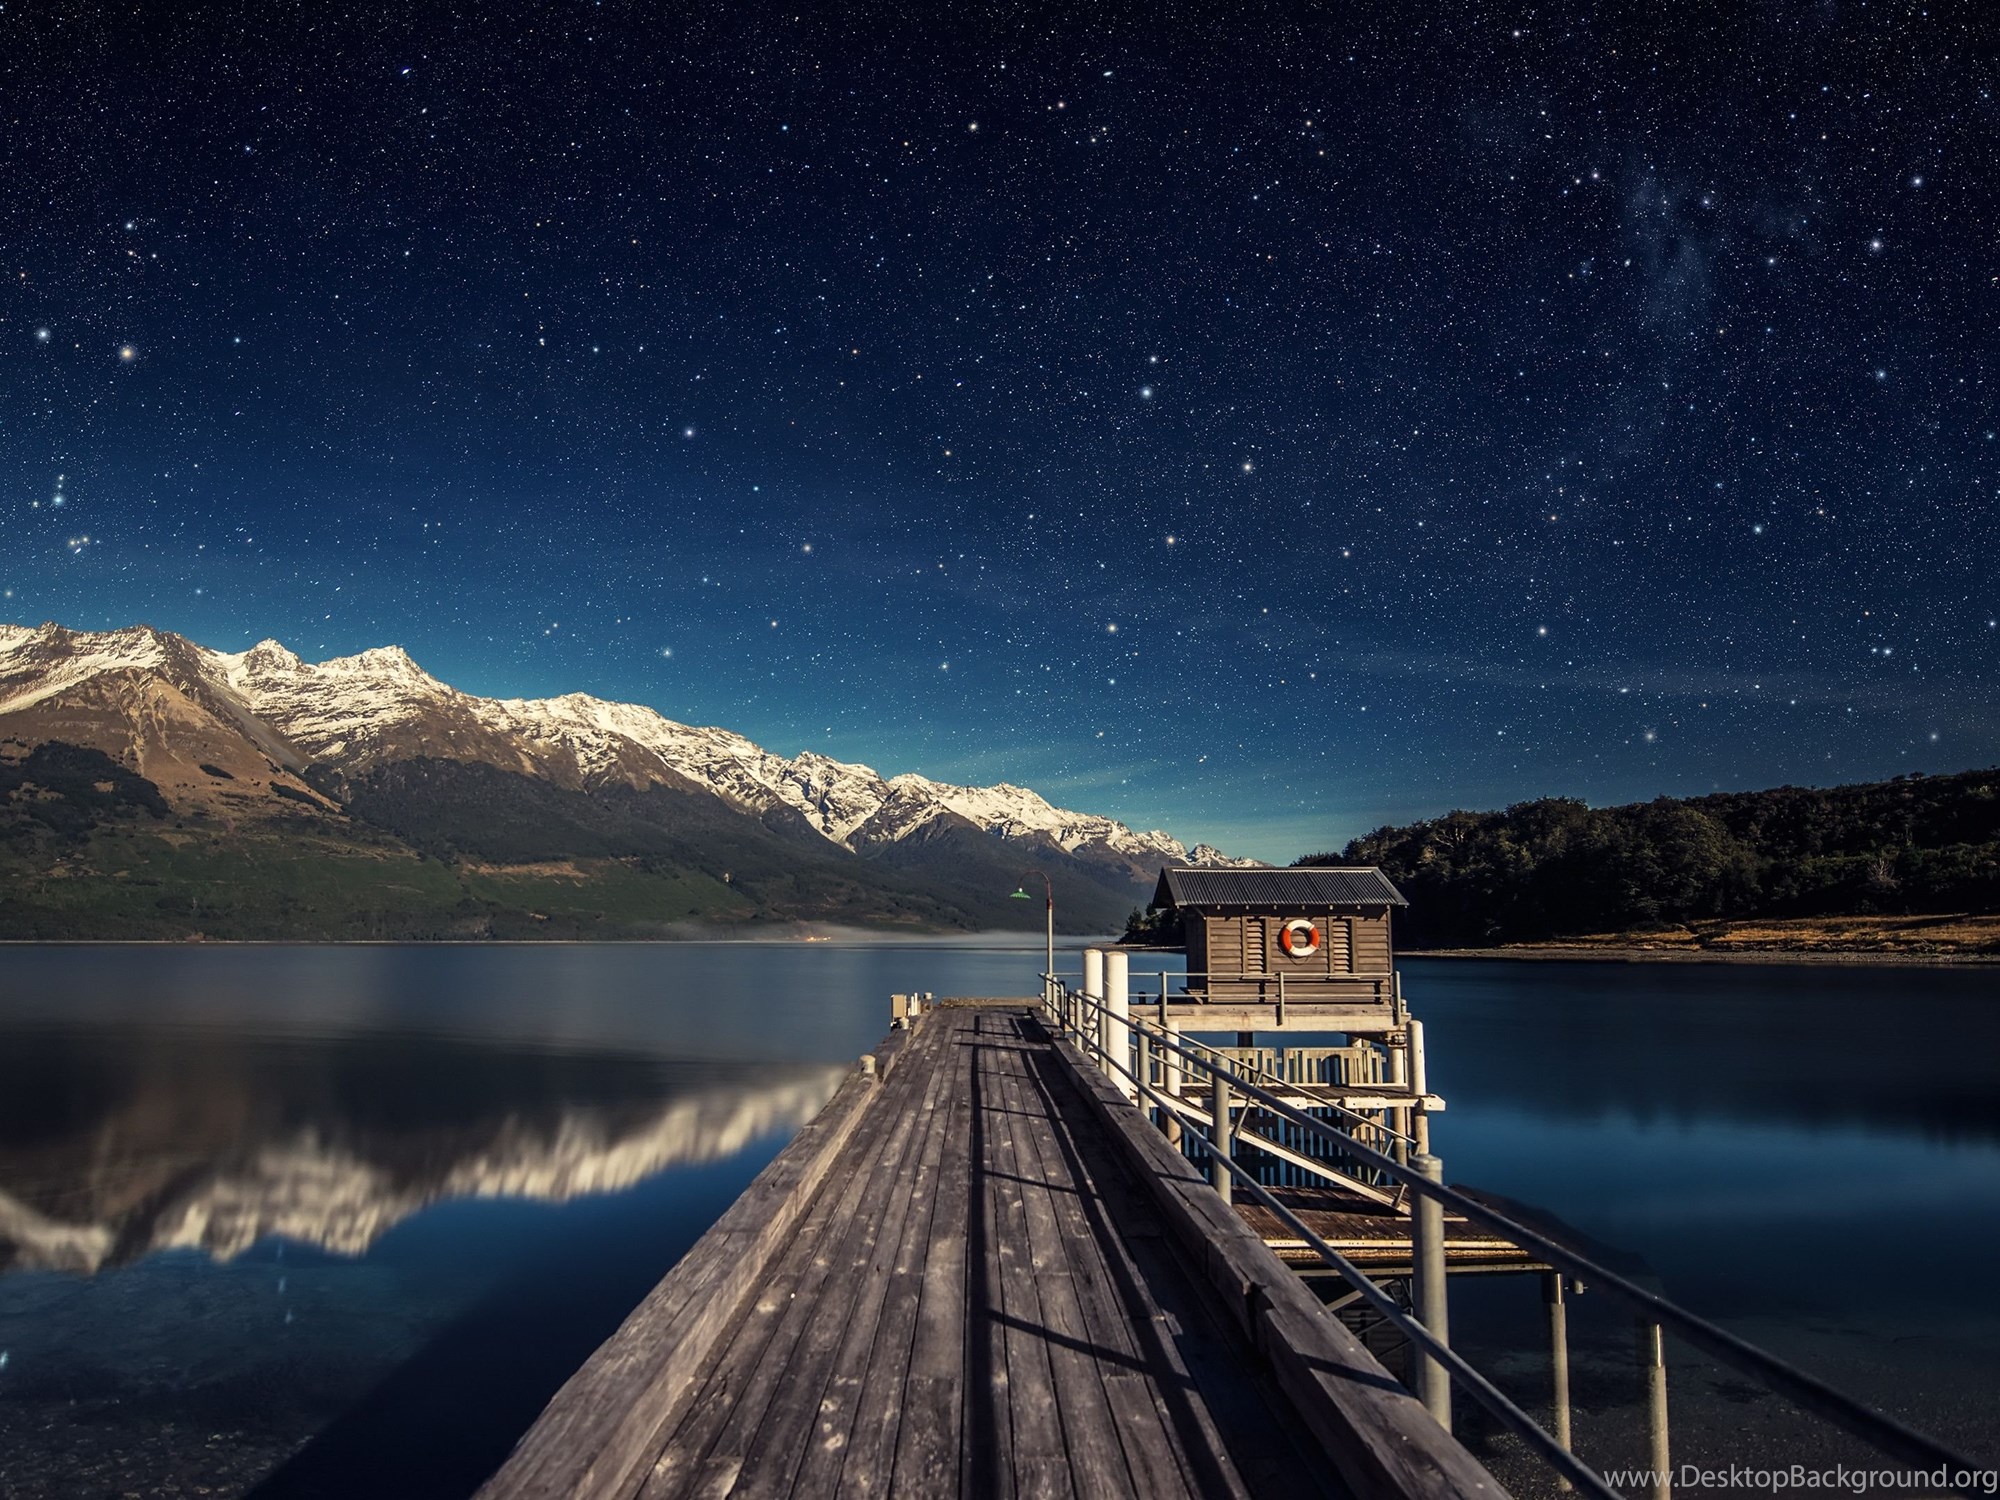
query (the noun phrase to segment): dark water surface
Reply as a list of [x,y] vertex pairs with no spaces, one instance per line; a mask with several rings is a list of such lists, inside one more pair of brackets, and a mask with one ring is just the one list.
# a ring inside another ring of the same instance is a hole
[[[0,957],[0,1495],[464,1495],[490,1470],[549,1395],[824,1100],[843,1066],[884,1032],[891,990],[1023,995],[1041,964],[1039,948],[796,945],[449,948],[13,948]],[[1533,1203],[1642,1263],[1672,1297],[1989,1454],[2000,1425],[2000,993],[1992,973],[1948,970],[1513,964],[1417,960],[1405,964],[1407,994],[1429,1026],[1433,1085],[1450,1099],[1434,1136],[1450,1177]],[[1537,1292],[1519,1277],[1453,1285],[1455,1326],[1526,1401],[1545,1387]],[[1727,1377],[1685,1360],[1674,1374],[1677,1452],[1781,1450],[1791,1429]],[[1630,1327],[1587,1293],[1577,1307],[1579,1444],[1632,1445]]]
[[[2000,1462],[2000,974],[1992,969],[1490,962],[1406,959],[1405,992],[1427,1024],[1433,1083],[1449,1100],[1433,1137],[1449,1178],[1537,1205],[1626,1255],[1669,1297],[1988,1463]],[[1675,1462],[1869,1461],[1866,1448],[1827,1435],[1733,1374],[1669,1345]],[[1578,1450],[1598,1463],[1642,1460],[1631,1323],[1609,1298],[1586,1295],[1571,1306],[1576,1359]],[[1453,1284],[1455,1327],[1531,1411],[1548,1400],[1542,1308],[1512,1277]]]

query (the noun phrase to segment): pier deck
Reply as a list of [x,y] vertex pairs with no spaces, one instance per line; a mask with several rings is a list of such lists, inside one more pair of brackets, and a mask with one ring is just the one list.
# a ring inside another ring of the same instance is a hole
[[1498,1488],[1353,1341],[1187,1166],[1023,1006],[936,1009],[882,1052],[883,1077],[854,1079],[557,1397],[481,1497],[879,1495],[1121,1497],[1499,1493]]

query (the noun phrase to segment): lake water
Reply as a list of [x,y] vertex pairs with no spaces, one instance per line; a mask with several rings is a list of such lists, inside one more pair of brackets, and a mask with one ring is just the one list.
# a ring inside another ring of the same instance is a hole
[[[883,1034],[891,990],[1023,995],[1041,966],[1039,946],[790,944],[461,948],[14,948],[0,951],[0,1493],[13,1497],[89,1495],[445,1496],[470,1492],[555,1389],[825,1099],[844,1066]],[[2000,975],[1970,970],[1637,966],[1410,960],[1405,992],[1428,1025],[1433,1084],[1450,1102],[1434,1133],[1449,1176],[1538,1206],[1642,1266],[1674,1298],[1990,1458],[2000,1426],[2000,1294],[1990,1270],[2000,1229]],[[1537,1290],[1520,1277],[1453,1283],[1455,1330],[1525,1400],[1545,1399]],[[1575,1308],[1580,1446],[1632,1444],[1629,1325],[1587,1292]],[[1676,1356],[1676,1439],[1693,1413],[1685,1452],[1781,1450],[1789,1429],[1738,1382]]]

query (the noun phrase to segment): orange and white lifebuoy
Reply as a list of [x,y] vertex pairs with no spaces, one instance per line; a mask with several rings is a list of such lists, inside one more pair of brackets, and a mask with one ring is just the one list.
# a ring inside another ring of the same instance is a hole
[[1320,933],[1315,923],[1308,919],[1299,918],[1287,921],[1279,931],[1279,945],[1286,955],[1293,958],[1309,957],[1318,951],[1320,944]]

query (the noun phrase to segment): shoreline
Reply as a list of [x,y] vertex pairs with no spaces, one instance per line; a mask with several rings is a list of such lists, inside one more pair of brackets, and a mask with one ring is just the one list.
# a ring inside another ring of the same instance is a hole
[[1507,947],[1400,951],[1398,960],[1504,960],[1526,962],[1594,962],[1612,964],[1670,964],[1860,966],[1938,968],[1986,967],[2000,965],[2000,954],[1962,953],[1923,954],[1874,950],[1843,951],[1768,949],[1714,950],[1649,948],[1641,946],[1584,947],[1559,944],[1525,944]]

